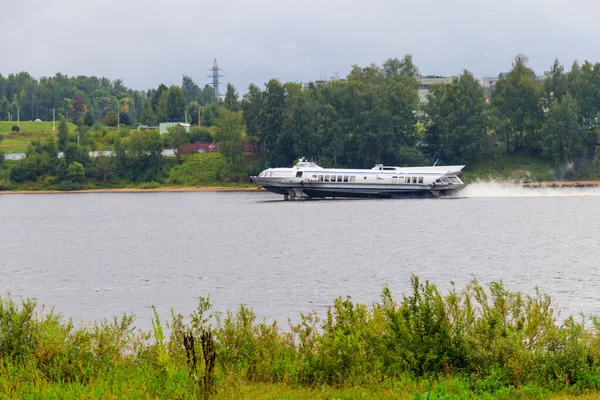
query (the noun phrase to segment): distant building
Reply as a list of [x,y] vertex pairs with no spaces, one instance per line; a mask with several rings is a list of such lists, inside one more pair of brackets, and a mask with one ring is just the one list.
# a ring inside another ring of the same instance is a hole
[[[498,76],[494,77],[482,77],[482,86],[484,90],[484,95],[486,99],[486,102],[490,102],[494,92],[495,86],[499,79],[505,78],[508,73],[502,71]],[[536,76],[537,81],[541,83],[551,75],[551,71],[544,71],[544,74],[540,76]]]
[[417,79],[418,83],[419,106],[424,106],[428,104],[427,96],[432,85],[452,83],[452,77],[432,76],[426,76],[424,77],[420,77]]
[[168,129],[174,126],[179,125],[185,127],[187,132],[189,133],[191,124],[187,123],[181,122],[161,122],[159,125],[159,133],[162,135],[168,133]]
[[496,84],[499,79],[506,77],[507,73],[503,72],[498,75],[499,76],[491,77],[483,77],[482,80],[482,86],[484,90],[484,95],[486,99],[487,102],[489,102],[491,98]]
[[339,81],[343,82],[347,81],[347,79],[338,77],[339,76],[333,76],[331,79],[327,80],[323,79],[309,82],[306,82],[302,83],[302,87],[304,91],[309,89],[312,84],[314,87],[321,86],[332,83],[333,82]]

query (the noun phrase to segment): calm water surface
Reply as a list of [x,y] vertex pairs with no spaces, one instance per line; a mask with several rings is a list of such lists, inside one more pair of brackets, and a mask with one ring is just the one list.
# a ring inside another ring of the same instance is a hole
[[16,296],[32,297],[78,321],[94,321],[127,312],[137,314],[139,327],[149,328],[153,303],[165,319],[170,308],[187,315],[193,309],[199,296],[210,295],[216,310],[236,309],[242,302],[253,307],[258,316],[286,323],[287,319],[297,320],[299,313],[316,310],[321,314],[339,295],[350,295],[355,300],[368,303],[377,301],[386,283],[398,297],[409,291],[411,273],[432,281],[445,290],[453,280],[460,287],[474,277],[484,283],[502,279],[509,289],[533,293],[535,286],[552,295],[555,308],[565,315],[582,312],[600,315],[600,217],[600,196],[434,199],[430,200],[280,201],[281,197],[264,192],[174,193],[38,195],[0,195],[0,289]]

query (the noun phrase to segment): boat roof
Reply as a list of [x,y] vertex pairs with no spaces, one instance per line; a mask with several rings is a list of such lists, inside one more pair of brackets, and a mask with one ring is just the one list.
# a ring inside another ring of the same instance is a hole
[[407,174],[430,173],[445,174],[460,173],[465,166],[466,165],[436,166],[401,167],[395,166],[385,166],[381,164],[376,164],[372,169],[326,168],[322,168],[315,163],[307,160],[303,157],[291,168],[271,168],[269,169],[283,170],[285,169],[320,170],[336,172],[346,172],[344,173],[352,172],[359,173],[369,171],[378,171],[390,173],[394,173],[394,172]]

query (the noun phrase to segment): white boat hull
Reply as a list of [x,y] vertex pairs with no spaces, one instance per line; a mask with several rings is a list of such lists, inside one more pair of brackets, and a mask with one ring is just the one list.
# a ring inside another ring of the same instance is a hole
[[442,186],[434,187],[430,185],[417,187],[404,185],[383,185],[377,186],[365,184],[345,185],[329,185],[309,183],[290,183],[273,181],[268,178],[262,179],[258,178],[253,181],[267,190],[276,193],[288,196],[292,198],[307,197],[323,198],[334,197],[355,197],[378,198],[422,197],[435,197],[453,195],[459,190],[465,185]]
[[272,168],[262,171],[259,176],[252,177],[253,181],[271,192],[281,194],[288,198],[314,197],[319,198],[334,197],[358,197],[381,198],[419,197],[436,197],[454,194],[466,185],[457,177],[464,166],[436,167],[412,167],[408,168],[376,166],[372,169],[325,169],[301,159],[293,168]]

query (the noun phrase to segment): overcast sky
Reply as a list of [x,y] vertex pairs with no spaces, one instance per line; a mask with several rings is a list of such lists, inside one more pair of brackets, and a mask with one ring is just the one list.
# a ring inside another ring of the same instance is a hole
[[200,86],[212,82],[208,77],[215,57],[223,71],[222,83],[231,82],[243,93],[251,82],[262,85],[272,77],[285,81],[308,81],[337,74],[344,77],[353,65],[379,64],[388,58],[412,54],[422,74],[453,75],[467,69],[480,78],[508,70],[515,55],[522,53],[529,57],[531,67],[541,74],[557,57],[568,67],[575,60],[600,61],[600,26],[597,22],[600,6],[598,0],[414,0],[248,0],[0,0],[0,73],[6,75],[26,70],[36,77],[53,75],[58,72],[70,75],[92,75],[123,79],[125,85],[137,89],[155,88],[160,83],[180,85],[182,74],[190,75]]

